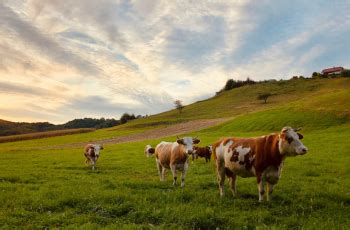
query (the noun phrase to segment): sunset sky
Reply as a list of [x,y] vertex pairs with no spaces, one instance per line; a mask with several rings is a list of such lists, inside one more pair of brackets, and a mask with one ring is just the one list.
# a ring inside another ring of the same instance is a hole
[[320,71],[325,67],[339,66],[350,67],[350,1],[288,1],[166,1],[144,0],[135,1],[57,0],[0,0],[0,119],[15,121],[47,121],[58,124],[75,118],[92,117],[119,118],[122,113],[153,114],[171,109],[176,98],[187,104],[212,96],[223,87],[228,78],[243,79],[249,77],[255,80],[272,79],[288,79],[294,75],[310,76],[314,71]]

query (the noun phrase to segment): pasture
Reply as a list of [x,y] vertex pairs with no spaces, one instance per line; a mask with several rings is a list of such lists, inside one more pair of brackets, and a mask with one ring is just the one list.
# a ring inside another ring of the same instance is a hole
[[[102,227],[109,229],[123,228],[132,229],[151,229],[155,228],[170,229],[219,229],[234,228],[251,229],[255,228],[330,229],[347,229],[350,224],[350,142],[347,140],[350,136],[348,79],[329,79],[322,81],[304,81],[294,82],[282,91],[276,83],[271,83],[251,86],[225,93],[215,98],[185,107],[182,117],[178,117],[176,110],[132,122],[122,126],[88,133],[0,144],[0,228],[75,228],[94,229]],[[173,187],[171,172],[167,172],[166,182],[160,182],[154,158],[146,158],[142,150],[147,143],[154,146],[162,140],[175,141],[175,136],[145,141],[106,145],[102,152],[95,171],[84,165],[84,160],[82,147],[50,148],[61,144],[95,140],[138,133],[165,126],[165,121],[170,121],[167,125],[190,119],[232,117],[229,121],[209,128],[187,134],[201,138],[200,146],[211,144],[222,136],[255,136],[279,131],[284,125],[302,126],[304,136],[303,143],[310,149],[307,155],[286,159],[281,178],[274,191],[271,202],[258,203],[258,191],[255,178],[237,178],[238,198],[232,198],[226,181],[226,196],[220,199],[213,163],[205,163],[205,159],[200,159],[191,164],[187,175],[185,188]],[[266,89],[274,89],[278,93],[266,106],[251,100],[252,96]],[[237,90],[249,92],[244,95]],[[337,98],[335,103],[328,98]],[[220,110],[220,106],[228,110]],[[325,88],[330,85],[334,88]]]

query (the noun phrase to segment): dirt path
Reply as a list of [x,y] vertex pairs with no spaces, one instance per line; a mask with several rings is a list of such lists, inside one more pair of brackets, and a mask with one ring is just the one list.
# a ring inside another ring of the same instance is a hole
[[[98,140],[92,143],[105,144],[115,144],[140,141],[151,139],[155,139],[169,136],[180,135],[190,132],[196,131],[210,127],[224,122],[230,119],[226,118],[221,118],[219,119],[212,119],[198,120],[190,121],[169,126],[164,128],[160,128],[126,136],[124,136],[113,138]],[[92,142],[80,142],[76,143],[54,146],[50,147],[45,147],[45,149],[57,149],[66,148],[79,147]]]

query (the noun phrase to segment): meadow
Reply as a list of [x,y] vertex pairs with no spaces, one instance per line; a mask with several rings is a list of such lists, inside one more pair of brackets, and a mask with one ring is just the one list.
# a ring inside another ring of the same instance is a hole
[[[264,83],[260,85],[247,86],[224,93],[216,97],[187,106],[180,117],[175,110],[131,122],[124,125],[88,133],[6,143],[0,144],[0,228],[74,228],[95,229],[102,227],[109,229],[152,229],[156,228],[167,229],[255,229],[347,229],[350,224],[350,142],[346,140],[350,137],[350,79],[300,80],[285,82]],[[279,131],[285,125],[303,128],[304,137],[303,142],[309,149],[309,153],[305,155],[286,159],[281,178],[274,191],[272,201],[259,203],[257,186],[255,178],[238,178],[237,187],[239,195],[236,199],[232,197],[226,184],[226,196],[220,199],[213,162],[206,164],[204,159],[200,159],[191,164],[187,175],[185,188],[173,187],[171,172],[167,171],[167,180],[160,183],[154,158],[146,158],[142,150],[146,144],[157,145],[161,140],[174,141],[175,136],[138,142],[106,145],[95,171],[84,165],[83,151],[81,147],[50,149],[44,148],[67,143],[100,140],[106,138],[141,133],[150,129],[157,129],[184,121],[220,117],[230,117],[230,121],[185,135],[198,136],[201,140],[200,146],[211,144],[222,136],[255,136]],[[265,104],[256,100],[256,95],[267,90],[276,94]]]

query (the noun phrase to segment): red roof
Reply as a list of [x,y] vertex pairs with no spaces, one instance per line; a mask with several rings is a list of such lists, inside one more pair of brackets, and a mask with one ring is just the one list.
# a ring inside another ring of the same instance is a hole
[[336,72],[339,72],[340,70],[340,72],[344,70],[344,68],[342,67],[332,67],[334,68],[329,68],[322,70],[322,73],[325,74]]

